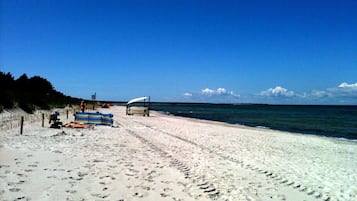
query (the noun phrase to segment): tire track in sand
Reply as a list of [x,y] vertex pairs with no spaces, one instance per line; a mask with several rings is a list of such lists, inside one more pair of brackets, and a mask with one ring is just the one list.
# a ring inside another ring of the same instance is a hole
[[[247,170],[263,176],[267,180],[272,184],[280,188],[290,188],[291,193],[301,193],[306,195],[310,199],[328,201],[332,198],[325,192],[321,192],[308,186],[301,184],[301,182],[292,180],[288,178],[282,176],[277,173],[271,171],[265,170],[237,159],[224,153],[224,150],[217,148],[215,148],[219,150],[213,150],[209,148],[182,137],[173,134],[153,127],[147,124],[138,121],[134,121],[134,122],[154,131],[159,132],[163,134],[179,140],[192,145],[199,148],[204,151],[217,156],[224,160],[232,162]],[[286,200],[285,196],[278,196],[282,200]]]
[[202,190],[203,193],[213,200],[216,200],[220,198],[221,194],[219,190],[216,186],[218,185],[216,185],[206,179],[205,175],[202,175],[198,174],[191,168],[183,162],[177,159],[167,152],[160,148],[152,142],[149,140],[143,137],[139,134],[136,132],[132,130],[127,128],[126,131],[133,136],[149,146],[152,149],[158,152],[161,157],[166,158],[169,160],[173,167],[174,167],[180,171],[184,174],[186,179],[191,179],[191,180],[195,186],[196,185],[198,189]]

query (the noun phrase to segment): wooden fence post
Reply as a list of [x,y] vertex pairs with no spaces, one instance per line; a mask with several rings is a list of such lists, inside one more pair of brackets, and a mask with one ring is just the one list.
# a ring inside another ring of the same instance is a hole
[[42,113],[42,127],[44,127],[44,121],[45,117],[44,113]]
[[66,112],[66,116],[68,120],[68,116],[69,112],[67,108]]
[[21,116],[20,127],[20,133],[22,136],[23,132],[23,126],[24,120],[24,116]]

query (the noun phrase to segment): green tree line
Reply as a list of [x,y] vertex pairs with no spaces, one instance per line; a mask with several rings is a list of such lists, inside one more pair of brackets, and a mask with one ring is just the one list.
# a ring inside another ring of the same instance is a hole
[[29,78],[26,74],[21,75],[18,79],[14,79],[10,72],[6,73],[0,71],[0,113],[4,109],[8,109],[16,107],[21,107],[25,112],[32,113],[36,109],[49,109],[53,107],[63,107],[68,104],[78,104],[80,101],[80,99],[67,96],[60,92],[56,91],[51,83],[46,79],[39,76],[34,76]]

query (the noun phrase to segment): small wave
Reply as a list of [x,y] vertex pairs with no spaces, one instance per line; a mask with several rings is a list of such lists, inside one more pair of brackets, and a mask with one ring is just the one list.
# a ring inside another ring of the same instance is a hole
[[334,138],[340,141],[350,142],[357,143],[357,139],[351,139],[340,137],[336,137]]
[[269,127],[263,126],[254,126],[257,128],[266,129],[271,129]]

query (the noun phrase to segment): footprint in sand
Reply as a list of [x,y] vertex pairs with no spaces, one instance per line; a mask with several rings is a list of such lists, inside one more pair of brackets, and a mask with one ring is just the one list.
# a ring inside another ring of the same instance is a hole
[[[83,172],[79,172],[77,173],[78,177],[82,178],[87,175],[89,174],[84,172]],[[67,172],[68,172],[68,171],[67,170]]]
[[101,198],[104,199],[110,196],[108,195],[110,194],[105,194],[105,195],[98,193],[92,193],[91,195],[95,197]]
[[169,195],[170,194],[160,193],[160,196],[163,197],[168,197]]
[[168,188],[164,188],[163,191],[166,192],[172,191],[174,189]]
[[322,194],[320,192],[316,192],[312,195],[316,198],[321,198]]
[[17,188],[10,188],[9,191],[14,192],[18,192],[22,190],[18,188]]
[[8,184],[6,185],[11,186],[16,186],[17,184],[17,182],[8,182]]
[[134,176],[140,171],[138,171],[134,169],[130,168],[126,171],[128,172],[124,175],[130,176]]
[[9,165],[0,165],[0,168],[9,168],[11,166]]
[[303,186],[302,186],[299,188],[300,192],[303,192],[307,190],[307,187]]
[[76,190],[66,190],[67,193],[69,193],[73,194],[77,192]]
[[24,180],[20,180],[15,184],[19,184],[17,185],[22,184],[26,182]]
[[96,159],[92,161],[95,163],[104,162],[104,160]]
[[100,179],[111,178],[111,176],[107,175],[106,176],[102,176],[98,178]]
[[140,193],[136,192],[135,192],[133,196],[133,197],[137,197],[141,198],[145,196],[144,195]]
[[93,164],[86,164],[82,167],[90,169],[91,168],[95,165]]
[[284,180],[283,180],[279,183],[283,184],[288,182],[288,180],[286,179]]
[[15,174],[20,177],[24,177],[26,175],[19,173]]
[[306,190],[306,191],[308,195],[312,195],[316,192],[315,191],[309,188]]

